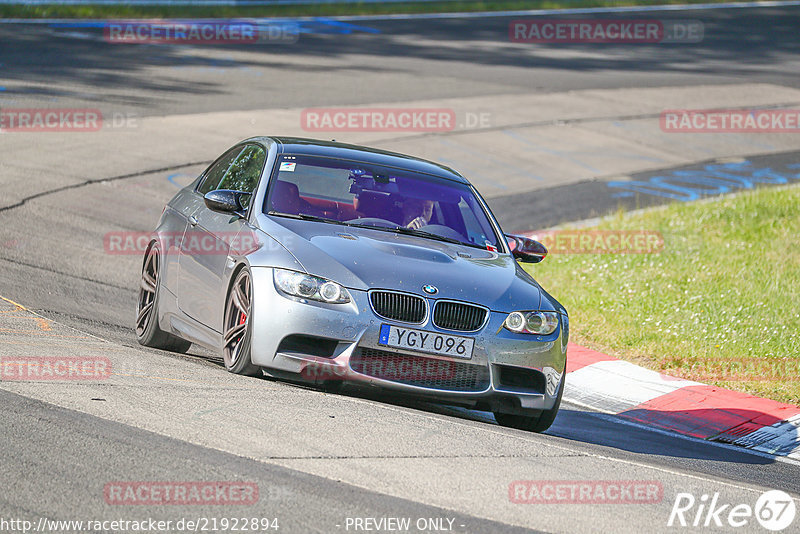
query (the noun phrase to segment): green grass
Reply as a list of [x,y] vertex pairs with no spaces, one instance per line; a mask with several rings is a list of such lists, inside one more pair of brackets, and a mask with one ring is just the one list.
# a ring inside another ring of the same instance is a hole
[[678,203],[637,214],[620,213],[602,223],[598,229],[657,230],[664,236],[664,250],[659,254],[550,255],[544,262],[527,268],[570,311],[571,340],[674,376],[679,376],[800,405],[800,223],[800,185],[778,188],[764,188],[737,195],[696,203]]
[[723,2],[728,0],[503,0],[496,1],[465,0],[461,1],[382,3],[368,3],[356,2],[341,4],[258,6],[171,6],[105,5],[87,5],[75,6],[53,5],[34,6],[0,5],[0,18],[198,18],[273,17],[324,16],[458,12],[572,8],[587,7],[707,3]]

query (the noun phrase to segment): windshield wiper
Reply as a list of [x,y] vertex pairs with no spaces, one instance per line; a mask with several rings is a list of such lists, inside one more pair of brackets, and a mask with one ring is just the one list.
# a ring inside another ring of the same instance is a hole
[[405,226],[392,226],[388,227],[375,225],[343,223],[350,226],[373,229],[393,233],[397,233],[430,239],[465,246],[482,249],[479,245],[443,236],[422,230],[409,228]]
[[299,214],[294,214],[286,213],[275,211],[269,211],[267,214],[269,215],[278,216],[302,220],[330,223],[333,224],[349,226],[347,223],[330,218],[322,217],[317,216],[303,213]]
[[403,226],[399,226],[389,227],[340,221],[335,219],[306,214],[292,214],[275,211],[270,211],[266,214],[271,215],[303,220],[328,223],[350,227],[370,229],[393,233],[397,233],[430,239],[443,242],[476,248],[483,248],[478,245],[424,231],[425,230],[414,229]]
[[422,230],[409,228],[404,226],[395,226],[392,230],[402,234],[433,239],[439,241],[462,245],[469,245],[469,244],[457,239],[442,236]]

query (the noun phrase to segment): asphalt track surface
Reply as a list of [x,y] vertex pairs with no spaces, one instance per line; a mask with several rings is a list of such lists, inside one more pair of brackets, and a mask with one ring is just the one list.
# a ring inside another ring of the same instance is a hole
[[[341,105],[515,93],[525,94],[601,88],[684,86],[752,82],[772,83],[800,88],[797,30],[800,25],[800,11],[796,7],[651,13],[625,16],[638,19],[699,20],[704,24],[704,40],[698,44],[545,44],[532,47],[509,43],[509,22],[520,17],[498,17],[434,20],[385,20],[308,24],[297,44],[205,44],[201,46],[110,45],[103,41],[101,28],[0,24],[0,47],[3,106],[34,104],[87,105],[146,115],[304,106]],[[622,15],[604,14],[597,18],[615,19]]]
[[[138,348],[131,332],[140,258],[91,253],[108,230],[151,228],[175,187],[163,178],[165,172],[196,173],[203,165],[189,165],[176,154],[173,169],[48,193],[0,210],[0,293],[51,320],[96,337],[135,359],[154,377],[172,372],[208,381],[193,389],[155,380],[106,390],[4,386],[0,392],[0,482],[0,516],[61,519],[159,518],[248,516],[279,517],[283,532],[339,532],[347,517],[449,517],[458,532],[570,531],[669,532],[666,522],[676,493],[720,494],[730,502],[753,502],[764,489],[780,489],[800,496],[800,468],[793,463],[639,427],[565,402],[553,427],[542,436],[496,427],[491,415],[424,403],[348,394],[334,395],[287,383],[228,375],[215,355],[194,348],[185,356]],[[600,88],[739,83],[746,79],[798,87],[798,8],[670,13],[664,17],[702,19],[710,36],[700,47],[562,47],[526,57],[507,49],[507,19],[358,22],[377,31],[304,35],[298,44],[261,56],[251,50],[222,47],[108,49],[92,29],[66,30],[39,26],[0,26],[0,70],[2,106],[90,105],[134,111],[142,116],[288,106],[348,105],[427,98]],[[258,482],[262,498],[255,507],[133,507],[121,511],[102,502],[103,484],[117,480],[248,480]],[[510,505],[507,486],[516,479],[659,480],[664,486],[663,502],[650,505]],[[529,228],[597,215],[590,183],[557,192],[539,191],[535,197],[556,199],[572,211],[540,217],[512,199],[495,199],[493,206]],[[187,420],[186,405],[213,406],[213,422]],[[125,407],[152,402],[151,420],[134,421]],[[41,137],[41,158],[48,159],[46,134]],[[759,531],[755,522],[736,531]],[[108,177],[125,175],[128,169],[118,169]],[[20,172],[7,164],[2,173]],[[230,61],[237,67],[216,71]],[[797,161],[787,154],[775,161]]]

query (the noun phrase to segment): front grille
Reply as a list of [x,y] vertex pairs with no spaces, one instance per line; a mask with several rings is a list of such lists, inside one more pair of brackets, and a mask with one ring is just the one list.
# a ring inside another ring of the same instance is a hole
[[368,376],[399,383],[434,389],[454,391],[484,391],[489,385],[488,367],[465,363],[390,352],[376,349],[361,348],[356,350],[350,360],[350,366],[354,371]]
[[412,323],[420,323],[425,319],[426,311],[426,302],[423,298],[407,294],[385,291],[375,291],[370,294],[371,304],[376,314],[387,319]]
[[483,308],[463,303],[444,301],[438,301],[435,307],[433,318],[433,323],[438,327],[444,329],[460,331],[472,331],[477,330],[484,324],[488,311]]

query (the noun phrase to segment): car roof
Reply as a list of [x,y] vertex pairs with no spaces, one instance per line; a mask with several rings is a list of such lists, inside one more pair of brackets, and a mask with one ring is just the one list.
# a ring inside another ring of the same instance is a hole
[[269,144],[274,142],[278,144],[278,153],[284,153],[333,157],[353,160],[406,169],[428,174],[468,184],[468,180],[451,168],[423,159],[407,155],[374,148],[331,141],[294,137],[286,137],[264,136],[249,139],[246,141],[258,141]]

